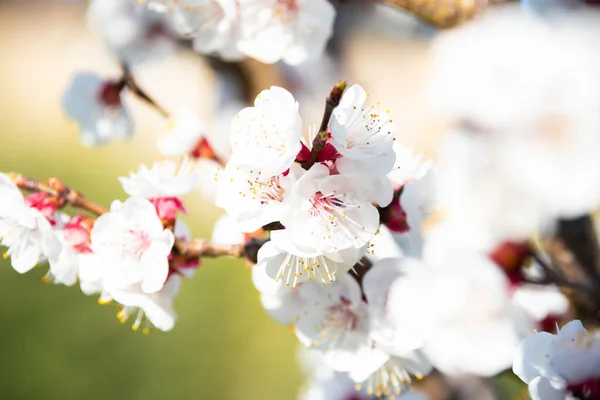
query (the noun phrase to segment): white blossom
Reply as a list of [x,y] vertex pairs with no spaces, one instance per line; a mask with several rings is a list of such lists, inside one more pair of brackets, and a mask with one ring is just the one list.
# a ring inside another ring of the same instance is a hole
[[176,162],[164,160],[163,161],[155,162],[150,169],[143,165],[138,169],[137,173],[131,173],[129,177],[120,177],[119,179],[125,192],[131,196],[150,199],[157,198],[179,197],[193,191],[197,180],[197,173],[192,163],[185,159],[178,169]]
[[383,112],[366,106],[367,95],[363,88],[358,85],[353,85],[345,91],[338,106],[334,110],[329,125],[331,133],[331,143],[342,156],[336,160],[336,167],[342,173],[357,173],[378,176],[390,173],[397,158],[393,148],[395,133],[394,125],[387,112]]
[[255,173],[250,173],[232,164],[228,164],[225,169],[218,174],[218,188],[216,200],[216,205],[225,209],[228,214],[232,217],[241,231],[251,233],[271,222],[279,221],[286,212],[292,187],[296,181],[305,172],[299,165],[293,164],[286,175],[280,174],[270,177]]
[[362,180],[360,176],[352,175],[330,175],[330,171],[325,165],[315,164],[296,182],[290,194],[288,211],[281,220],[287,231],[293,245],[300,249],[305,248],[314,249],[322,253],[332,253],[352,247],[361,248],[369,242],[377,231],[379,224],[379,214],[377,210],[370,202],[374,194],[368,189],[372,181]]
[[307,60],[319,58],[324,50],[327,41],[332,34],[335,15],[334,7],[326,0],[287,0],[283,1],[269,0],[243,0],[239,2],[242,30],[242,37],[238,44],[238,48],[245,54],[265,63],[272,63],[282,60],[289,65],[297,65]]
[[[588,390],[593,390],[594,396],[597,396],[597,382],[600,377],[600,335],[596,332],[588,333],[579,320],[570,322],[560,329],[557,334],[551,334],[547,332],[540,332],[530,336],[521,343],[514,354],[513,372],[529,385],[529,392],[533,400],[562,399],[572,398],[568,394],[576,388],[584,393]],[[590,383],[590,388],[586,387]]]
[[168,21],[161,15],[148,10],[146,5],[140,4],[139,0],[91,0],[87,13],[87,20],[91,28],[100,34],[111,52],[120,60],[133,64],[159,59],[173,52],[176,48],[176,36]]
[[284,282],[293,289],[300,283],[307,281],[319,281],[325,285],[335,281],[337,275],[342,275],[352,268],[366,251],[366,247],[361,248],[351,247],[339,251],[328,253],[322,253],[317,250],[306,247],[300,247],[293,245],[286,230],[271,231],[271,240],[261,247],[258,254],[258,263],[263,265],[268,276],[275,280]]
[[0,243],[8,248],[4,258],[10,257],[13,268],[20,273],[27,272],[40,262],[47,260],[54,262],[59,256],[61,249],[61,243],[56,237],[51,225],[44,215],[36,209],[28,207],[19,189],[6,174],[0,173]]
[[82,143],[86,146],[97,146],[114,139],[126,139],[132,136],[133,130],[133,122],[123,104],[118,82],[104,80],[98,76],[90,73],[79,73],[73,80],[70,86],[64,94],[62,100],[62,106],[67,115],[79,124]]
[[500,241],[526,239],[534,232],[547,232],[556,218],[573,218],[594,209],[600,200],[600,167],[597,153],[600,148],[600,115],[594,111],[600,107],[600,91],[591,88],[600,87],[600,80],[597,73],[600,61],[595,48],[600,35],[598,14],[583,15],[576,13],[553,18],[551,23],[527,16],[511,7],[491,14],[448,35],[437,44],[432,80],[432,93],[440,111],[459,123],[456,129],[447,135],[440,145],[440,197],[445,207],[462,214],[463,221],[479,223]]
[[231,127],[230,141],[233,154],[229,162],[252,173],[259,173],[266,178],[274,176],[284,172],[292,165],[301,147],[302,121],[298,111],[299,106],[291,94],[283,88],[273,87],[263,91],[255,98],[254,106],[243,109],[234,117]]
[[153,205],[147,200],[137,197],[131,197],[124,202],[114,201],[109,212],[97,218],[91,233],[91,248],[93,252],[104,260],[106,264],[103,279],[104,288],[121,288],[140,283],[142,292],[149,293],[155,293],[163,287],[169,272],[169,265],[168,258],[174,243],[173,233],[169,229],[164,229]]

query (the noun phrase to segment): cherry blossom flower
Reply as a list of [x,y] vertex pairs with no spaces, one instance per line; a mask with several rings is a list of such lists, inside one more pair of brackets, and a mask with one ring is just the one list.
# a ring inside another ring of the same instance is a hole
[[162,288],[158,292],[152,293],[147,293],[138,285],[133,285],[128,287],[110,290],[110,296],[117,302],[121,304],[123,308],[119,310],[117,316],[123,324],[131,318],[133,319],[132,328],[135,332],[141,327],[143,333],[147,334],[152,326],[163,331],[170,331],[173,327],[176,319],[176,315],[173,306],[173,302],[181,287],[181,276],[175,274],[170,276]]
[[265,63],[274,63],[281,60],[290,65],[297,65],[307,60],[318,58],[323,52],[327,41],[332,34],[335,15],[334,7],[327,0],[287,0],[283,1],[269,0],[244,0],[239,3],[242,28],[242,36],[237,47],[245,54]]
[[65,214],[61,214],[61,226],[55,227],[55,235],[62,245],[60,253],[56,260],[50,260],[50,269],[45,277],[48,282],[70,286],[74,285],[77,281],[79,274],[79,269],[81,264],[91,263],[94,264],[95,258],[90,247],[90,232],[94,221],[81,215],[71,218]]
[[326,285],[335,281],[337,275],[342,275],[352,268],[366,251],[366,246],[362,248],[353,247],[330,253],[321,253],[306,247],[302,248],[292,245],[287,230],[271,231],[271,240],[261,247],[258,254],[258,263],[264,266],[267,275],[277,281],[285,282],[285,285],[295,289],[298,284],[307,281],[318,281]]
[[291,242],[299,249],[305,248],[314,249],[322,253],[332,253],[352,247],[360,248],[366,245],[377,231],[379,224],[379,215],[377,209],[371,204],[373,193],[369,188],[373,181],[361,180],[361,176],[345,175],[330,175],[330,170],[326,166],[319,164],[314,164],[295,184],[290,194],[288,211],[280,221],[287,229]]
[[95,146],[104,144],[113,139],[126,139],[132,136],[133,130],[133,122],[123,104],[121,93],[122,88],[119,82],[105,80],[98,76],[90,73],[79,73],[75,77],[70,86],[64,94],[62,100],[63,108],[68,116],[76,121],[80,125],[81,141],[86,146]]
[[229,162],[252,173],[260,173],[265,177],[271,177],[282,173],[289,169],[301,148],[302,121],[298,111],[299,106],[290,93],[282,88],[275,86],[263,91],[255,98],[254,107],[246,108],[239,112],[233,120],[231,127],[230,141],[233,154]]
[[173,52],[176,48],[176,35],[169,22],[164,16],[148,10],[146,6],[135,0],[92,0],[89,5],[87,13],[87,20],[91,28],[101,35],[109,49],[117,59],[122,60],[128,64],[136,64],[148,61],[157,60]]
[[295,182],[305,172],[299,165],[293,164],[286,175],[280,174],[270,177],[255,173],[250,173],[230,163],[218,175],[218,188],[216,200],[216,205],[225,209],[238,225],[238,229],[244,232],[254,232],[269,223],[280,220],[285,214],[291,189]]
[[197,182],[198,174],[193,164],[188,160],[184,160],[178,170],[176,165],[173,161],[166,160],[154,163],[150,170],[145,166],[141,166],[136,173],[131,173],[129,178],[125,177],[120,177],[119,179],[126,193],[132,196],[145,198],[150,200],[156,207],[159,217],[170,220],[174,219],[178,211],[185,212],[185,208],[179,197],[189,193],[193,190]]
[[8,248],[4,258],[10,257],[13,268],[20,273],[27,272],[40,262],[45,260],[54,261],[58,258],[61,248],[61,244],[54,233],[51,224],[39,210],[28,206],[20,190],[12,182],[7,175],[0,173],[0,243]]
[[193,112],[186,110],[182,110],[172,122],[172,127],[168,133],[158,141],[157,145],[160,153],[167,157],[180,157],[191,154],[197,146],[200,140],[203,138],[206,128],[197,116]]
[[131,197],[124,202],[114,201],[111,207],[111,211],[101,216],[97,219],[91,232],[91,248],[93,252],[104,260],[106,264],[104,275],[102,279],[105,289],[112,287],[121,288],[140,283],[142,292],[149,293],[155,293],[163,287],[169,272],[169,265],[168,258],[174,243],[173,233],[169,229],[164,229],[152,203],[142,198],[136,197]]
[[365,107],[367,95],[363,88],[358,85],[354,85],[345,91],[341,99],[339,106],[334,109],[329,125],[332,139],[331,143],[343,157],[336,161],[337,170],[341,173],[353,173],[368,174],[376,176],[389,174],[394,166],[396,155],[393,148],[395,133],[395,128],[387,112],[380,112],[373,107]]
[[582,396],[586,398],[597,398],[600,393],[600,335],[596,332],[588,332],[579,321],[575,320],[570,322],[560,329],[557,334],[551,334],[547,332],[540,332],[530,336],[521,342],[514,355],[513,372],[529,385],[529,392],[533,400],[542,400],[565,399]]
[[241,59],[244,55],[238,50],[237,43],[240,33],[236,1],[230,0],[184,1],[179,2],[150,0],[148,5],[154,10],[160,12],[168,12],[172,16],[175,26],[184,37],[193,38],[193,46],[196,51],[206,54],[217,54],[225,60],[232,61]]

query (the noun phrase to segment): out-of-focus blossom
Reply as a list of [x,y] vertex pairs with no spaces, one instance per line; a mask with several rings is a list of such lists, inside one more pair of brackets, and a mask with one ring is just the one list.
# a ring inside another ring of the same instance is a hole
[[600,162],[596,155],[600,147],[600,115],[596,111],[600,105],[600,81],[597,71],[600,66],[600,58],[594,49],[600,37],[600,16],[595,13],[558,15],[550,21],[544,21],[525,15],[519,10],[509,8],[486,16],[449,34],[438,43],[432,78],[432,92],[440,110],[458,123],[458,127],[443,140],[440,147],[440,201],[452,212],[458,212],[466,223],[480,223],[497,241],[526,239],[534,232],[548,230],[556,218],[572,218],[588,212],[596,207],[600,199]]
[[267,0],[244,0],[239,3],[242,28],[242,37],[238,44],[238,48],[245,54],[265,63],[272,63],[282,60],[289,65],[297,65],[309,59],[319,58],[323,52],[328,39],[332,34],[335,11],[333,6],[326,0],[287,0],[283,1]]
[[262,91],[256,98],[254,107],[248,107],[239,112],[232,121],[230,140],[233,153],[229,162],[252,173],[259,173],[266,178],[285,172],[292,165],[301,147],[302,121],[298,111],[299,106],[290,93],[284,89],[277,87],[271,87],[271,89]]
[[395,162],[391,171],[388,175],[393,184],[395,190],[399,189],[406,184],[419,179],[423,178],[432,166],[432,162],[428,160],[421,154],[416,153],[411,149],[404,146],[397,141],[394,141],[393,146],[393,150],[395,154]]
[[190,193],[194,188],[196,181],[196,173],[192,164],[185,160],[178,168],[175,162],[167,160],[155,162],[150,169],[145,166],[141,166],[136,173],[131,173],[130,177],[120,177],[119,180],[123,186],[124,191],[131,196],[136,197],[141,197],[149,199],[164,197],[178,197]]
[[163,160],[165,161],[155,162],[150,170],[145,166],[141,166],[137,173],[132,173],[130,177],[120,177],[119,179],[123,186],[125,192],[131,196],[145,198],[151,201],[156,208],[159,217],[170,220],[174,219],[179,211],[185,212],[185,208],[179,197],[189,193],[193,190],[196,184],[198,175],[193,164],[185,159],[178,169],[176,165],[173,161]]
[[139,0],[92,0],[87,11],[87,18],[89,25],[101,35],[110,50],[116,58],[129,64],[134,64],[159,59],[173,52],[176,48],[176,35],[169,22],[164,16],[148,10],[146,5],[140,4]]
[[111,140],[118,139],[122,140],[131,137],[133,130],[133,122],[124,106],[121,92],[122,88],[121,83],[103,79],[96,75],[89,73],[79,73],[73,80],[70,86],[64,94],[62,100],[62,106],[67,115],[79,124],[82,143],[86,146],[94,146],[104,144]]
[[13,268],[20,273],[24,273],[28,271],[41,261],[49,260],[53,262],[58,259],[61,249],[61,244],[54,232],[50,223],[40,211],[27,205],[19,188],[4,173],[0,173],[0,243],[8,248],[4,258],[10,257]]
[[94,256],[90,247],[90,232],[92,227],[93,221],[80,215],[71,218],[64,214],[61,216],[64,221],[59,224],[62,225],[55,228],[55,234],[57,238],[61,243],[61,250],[57,259],[49,261],[50,269],[45,279],[54,283],[70,286],[76,283],[79,275],[80,264],[90,263],[94,263]]
[[173,273],[168,279],[164,285],[158,292],[152,293],[145,293],[139,285],[135,285],[110,291],[110,296],[124,307],[117,314],[120,321],[124,323],[130,318],[133,320],[132,329],[137,330],[141,327],[143,332],[147,333],[151,326],[155,326],[158,330],[167,331],[172,329],[176,320],[176,316],[173,306],[173,302],[179,291],[181,286],[181,276]]
[[508,289],[508,281],[498,267],[484,256],[473,253],[451,254],[445,253],[443,265],[428,265],[406,259],[402,263],[418,263],[411,268],[406,268],[406,273],[392,284],[387,304],[390,316],[395,324],[411,331],[424,342],[423,352],[431,359],[434,366],[443,372],[452,374],[469,373],[487,376],[492,376],[509,367],[512,361],[512,355],[524,332],[532,331],[536,323],[527,319],[523,312],[511,304]]
[[152,203],[145,199],[137,197],[131,197],[124,202],[114,201],[109,212],[97,218],[91,233],[91,250],[105,261],[105,266],[102,279],[105,291],[111,293],[111,288],[120,289],[137,284],[141,284],[141,290],[146,293],[154,293],[159,291],[165,283],[169,272],[169,265],[168,258],[174,243],[173,233],[167,229],[163,229],[163,225]]
[[592,399],[600,397],[600,335],[596,332],[588,332],[579,320],[568,322],[557,334],[551,334],[547,332],[539,332],[525,339],[519,346],[514,355],[513,372],[529,385],[529,392],[533,400],[546,400],[580,398],[588,398]]
[[236,1],[230,0],[172,1],[148,0],[149,7],[155,11],[169,14],[172,18],[175,27],[183,37],[193,39],[193,46],[196,51],[206,54],[218,54],[222,59],[233,61],[243,57],[237,46],[240,34],[240,24],[238,18]]
[[205,126],[195,114],[188,110],[184,110],[177,115],[173,122],[172,129],[163,137],[157,143],[160,153],[165,156],[170,157],[179,157],[191,154],[197,146],[199,142],[203,137],[206,130]]

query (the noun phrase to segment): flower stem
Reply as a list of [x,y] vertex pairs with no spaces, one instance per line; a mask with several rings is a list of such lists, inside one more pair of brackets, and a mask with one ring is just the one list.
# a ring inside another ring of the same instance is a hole
[[310,159],[302,164],[302,167],[307,170],[318,160],[319,154],[327,142],[328,136],[327,128],[333,111],[339,104],[343,93],[347,85],[346,81],[341,80],[332,89],[329,96],[326,100],[324,113],[319,130],[313,141],[310,155]]
[[60,208],[70,205],[76,208],[82,209],[98,216],[108,212],[107,209],[87,199],[80,193],[70,189],[56,178],[48,178],[48,185],[17,173],[10,173],[9,175],[12,181],[21,189],[32,192],[44,192],[55,198],[56,205]]

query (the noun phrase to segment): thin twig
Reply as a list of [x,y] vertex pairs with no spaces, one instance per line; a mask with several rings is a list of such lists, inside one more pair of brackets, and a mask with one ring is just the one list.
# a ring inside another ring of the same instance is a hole
[[179,253],[189,258],[202,257],[209,257],[230,256],[238,258],[244,256],[244,245],[242,244],[225,245],[221,244],[214,244],[208,240],[204,239],[194,239],[190,241],[186,241],[185,239],[177,239],[175,242],[175,246]]
[[56,178],[49,178],[48,185],[43,183],[16,173],[10,173],[11,180],[21,189],[32,192],[41,192],[46,193],[53,197],[58,207],[61,208],[68,205],[87,211],[98,216],[108,212],[107,209],[87,199],[80,193],[70,189]]
[[343,93],[347,85],[346,81],[341,80],[335,85],[331,91],[329,96],[326,100],[324,113],[319,130],[313,141],[309,160],[304,162],[301,166],[305,169],[309,169],[318,160],[319,154],[327,142],[328,136],[327,128],[333,111],[339,104]]
[[145,102],[156,110],[160,114],[165,118],[168,119],[170,118],[170,114],[161,106],[144,91],[137,83],[130,69],[126,64],[122,64],[123,76],[121,79],[125,86],[129,90],[140,99]]
[[542,285],[549,284],[555,284],[559,286],[567,287],[586,293],[594,293],[594,287],[583,283],[575,282],[570,281],[565,277],[558,271],[554,269],[543,260],[536,254],[531,255],[539,266],[540,265],[544,271],[545,277],[541,280],[537,280],[529,279],[525,277],[525,281],[529,283]]

